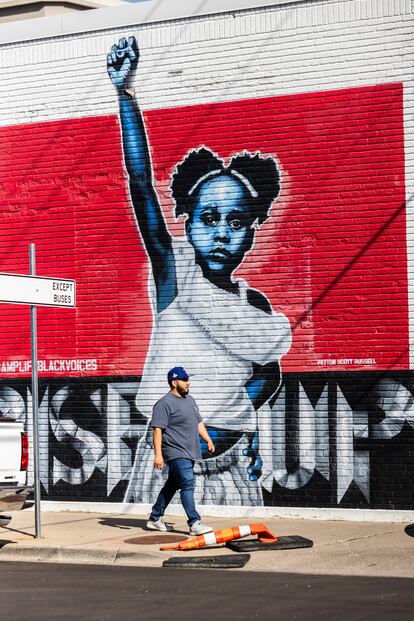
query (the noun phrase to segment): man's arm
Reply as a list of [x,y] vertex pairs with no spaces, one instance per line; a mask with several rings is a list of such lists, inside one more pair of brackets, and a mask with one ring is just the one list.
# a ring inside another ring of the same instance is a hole
[[153,443],[155,455],[154,458],[154,468],[162,470],[164,463],[161,446],[162,446],[162,429],[157,427],[153,428]]
[[215,447],[212,441],[204,424],[204,423],[200,422],[198,425],[198,431],[200,436],[207,444],[208,450],[211,454],[215,452]]

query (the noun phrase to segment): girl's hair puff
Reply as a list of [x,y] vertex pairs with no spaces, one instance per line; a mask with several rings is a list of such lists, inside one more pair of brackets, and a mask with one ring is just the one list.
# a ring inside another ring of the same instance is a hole
[[268,218],[271,206],[273,202],[278,196],[280,192],[280,174],[275,160],[271,156],[263,157],[257,153],[254,155],[246,151],[243,154],[234,156],[231,160],[227,169],[230,173],[233,170],[245,177],[257,193],[257,198],[253,198],[253,203],[257,222],[260,226]]
[[190,214],[192,210],[192,201],[189,196],[190,190],[199,179],[206,174],[215,170],[224,170],[224,165],[222,160],[211,151],[205,148],[190,151],[181,162],[176,167],[176,172],[172,175],[171,192],[176,206],[175,213],[176,217],[186,214]]
[[[198,187],[196,182],[213,171],[217,174],[227,174],[236,178],[246,187],[248,183],[254,191],[251,201],[255,219],[260,225],[267,219],[271,205],[280,193],[280,174],[275,160],[271,157],[263,157],[257,153],[253,155],[246,151],[242,154],[234,156],[226,168],[222,159],[208,149],[204,147],[190,151],[181,162],[176,166],[176,170],[172,177],[171,192],[176,206],[175,213],[176,217],[187,214],[191,216],[195,199],[204,182],[203,180]],[[240,181],[240,176],[246,180],[247,184]],[[195,192],[191,190],[196,186]]]

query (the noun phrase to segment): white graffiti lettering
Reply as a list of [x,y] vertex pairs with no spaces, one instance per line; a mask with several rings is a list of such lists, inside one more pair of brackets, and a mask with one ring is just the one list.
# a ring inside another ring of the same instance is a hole
[[[407,386],[388,378],[379,380],[370,391],[367,402],[370,410],[354,410],[347,399],[343,387],[331,381],[321,388],[319,396],[310,398],[304,385],[300,382],[283,386],[272,408],[268,407],[267,414],[260,423],[259,452],[263,460],[263,474],[260,483],[267,492],[277,493],[277,489],[296,490],[306,487],[317,472],[336,487],[336,502],[340,503],[351,487],[357,487],[370,503],[370,440],[385,442],[394,438],[407,426],[414,428],[414,396]],[[104,425],[100,435],[82,427],[73,420],[64,407],[77,391],[76,384],[63,386],[54,394],[48,386],[43,395],[39,408],[40,465],[41,481],[47,493],[52,493],[62,482],[74,486],[85,484],[97,470],[106,477],[106,495],[110,495],[120,482],[128,483],[134,456],[133,447],[144,432],[146,425],[133,423],[131,408],[139,383],[118,382],[84,393],[85,399],[94,406]],[[27,417],[30,438],[32,442],[32,407],[30,391],[27,391],[27,405],[19,392],[10,386],[1,386],[0,391],[0,410],[3,415],[22,420]],[[77,455],[78,467],[65,463],[64,454]],[[292,410],[292,385],[296,401]],[[375,417],[369,426],[369,418],[374,411]]]
[[[106,472],[107,461],[106,448],[104,443],[100,437],[90,431],[83,429],[70,419],[63,419],[59,416],[64,402],[68,399],[69,393],[69,387],[65,386],[56,393],[51,400],[49,412],[49,420],[52,432],[57,441],[61,443],[67,442],[71,448],[79,454],[82,464],[79,468],[75,468],[67,466],[54,456],[53,459],[53,482],[54,486],[58,481],[63,481],[72,485],[79,485],[86,482],[92,475],[96,467],[103,472]],[[97,403],[101,406],[99,394],[95,394],[93,403]]]

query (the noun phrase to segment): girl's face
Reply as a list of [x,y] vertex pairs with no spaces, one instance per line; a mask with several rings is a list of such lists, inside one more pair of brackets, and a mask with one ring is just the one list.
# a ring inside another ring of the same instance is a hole
[[245,254],[251,247],[254,239],[253,218],[251,211],[251,198],[247,190],[238,180],[226,175],[221,175],[202,184],[191,216],[186,224],[187,238],[194,248],[197,262],[203,269],[229,276],[234,269],[241,263]]

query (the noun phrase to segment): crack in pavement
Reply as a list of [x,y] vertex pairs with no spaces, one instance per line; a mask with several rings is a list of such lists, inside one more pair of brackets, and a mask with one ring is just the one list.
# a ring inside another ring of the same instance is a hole
[[365,535],[361,535],[361,536],[343,539],[339,539],[334,541],[323,543],[314,543],[314,547],[320,547],[332,545],[340,543],[342,544],[350,542],[362,540],[369,539],[373,537],[377,537],[392,534],[399,532],[404,533],[399,529],[394,530],[389,530],[382,532],[378,532]]

